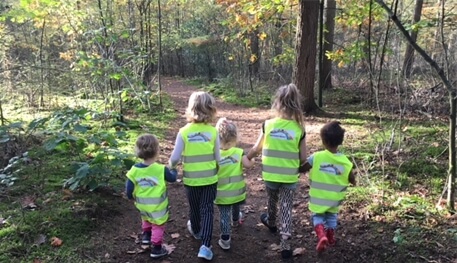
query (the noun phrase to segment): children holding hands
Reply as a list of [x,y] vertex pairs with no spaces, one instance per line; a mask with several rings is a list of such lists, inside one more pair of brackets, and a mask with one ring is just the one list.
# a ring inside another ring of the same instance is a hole
[[151,258],[159,258],[169,253],[162,244],[165,225],[168,219],[168,202],[166,182],[175,182],[177,177],[176,166],[182,160],[183,179],[189,208],[188,232],[196,239],[202,240],[197,257],[209,260],[213,258],[211,239],[213,228],[214,203],[218,206],[220,213],[220,225],[221,233],[217,244],[226,251],[231,248],[231,226],[240,224],[242,220],[240,205],[246,201],[246,183],[243,176],[243,168],[253,167],[257,154],[262,153],[262,176],[265,183],[267,195],[267,213],[260,215],[260,220],[273,234],[279,230],[280,238],[281,254],[284,259],[292,257],[292,250],[289,242],[292,234],[292,211],[294,195],[299,179],[299,172],[309,171],[310,189],[309,209],[312,213],[312,220],[318,239],[316,249],[319,253],[335,243],[334,233],[336,228],[339,208],[345,196],[345,192],[349,184],[356,184],[352,169],[353,165],[345,155],[338,152],[338,146],[342,144],[345,131],[336,120],[322,126],[320,134],[325,150],[316,152],[307,158],[304,121],[299,90],[293,83],[279,88],[275,95],[272,107],[275,117],[265,121],[255,144],[248,154],[244,154],[243,149],[236,147],[239,138],[236,124],[225,118],[219,119],[215,127],[211,125],[216,115],[215,99],[208,93],[199,91],[191,94],[186,111],[187,124],[179,130],[169,162],[170,169],[155,162],[159,149],[157,138],[150,134],[141,135],[136,142],[136,155],[144,161],[133,166],[127,174],[126,192],[129,199],[134,199],[142,218],[143,244],[151,244]]

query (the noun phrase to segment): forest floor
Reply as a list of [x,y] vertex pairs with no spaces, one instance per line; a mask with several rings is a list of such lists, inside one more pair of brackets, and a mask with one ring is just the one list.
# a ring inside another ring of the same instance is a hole
[[[457,247],[454,236],[449,236],[447,231],[455,228],[455,220],[427,217],[416,222],[413,226],[404,220],[389,219],[387,214],[370,212],[367,208],[367,202],[361,201],[347,202],[341,212],[337,234],[337,245],[319,256],[315,251],[316,239],[310,219],[310,214],[307,207],[309,188],[306,175],[302,175],[294,200],[292,249],[303,248],[304,252],[290,260],[296,262],[457,262]],[[214,227],[212,243],[214,255],[213,262],[225,263],[234,262],[282,262],[279,252],[276,248],[279,243],[279,236],[271,234],[260,222],[259,215],[266,210],[266,193],[264,184],[261,178],[260,163],[251,168],[245,171],[248,185],[248,194],[246,203],[242,208],[245,213],[245,220],[242,226],[233,230],[232,245],[230,251],[224,251],[216,244],[219,237],[219,213],[215,206]],[[90,240],[89,248],[81,252],[90,262],[151,262],[148,251],[144,251],[135,241],[142,231],[139,215],[132,202],[111,193],[101,193],[101,198],[105,198],[109,201],[93,215],[97,229]],[[186,228],[188,208],[182,181],[168,185],[171,214],[166,227],[165,242],[175,247],[171,254],[155,262],[165,263],[198,262],[197,255],[200,243],[189,235]],[[263,121],[269,117],[269,109],[251,108],[229,104],[218,99],[218,117],[227,117],[236,122],[241,133],[240,146],[247,150],[252,146],[256,139]],[[164,140],[160,141],[162,150],[159,161],[165,164],[171,154],[178,129],[186,124],[184,113],[188,98],[195,88],[173,79],[165,79],[162,87],[171,98],[179,116],[171,124]],[[306,118],[307,140],[310,154],[320,148],[319,129],[329,118]],[[412,240],[399,245],[404,229],[409,229]],[[433,219],[433,224],[428,223]]]

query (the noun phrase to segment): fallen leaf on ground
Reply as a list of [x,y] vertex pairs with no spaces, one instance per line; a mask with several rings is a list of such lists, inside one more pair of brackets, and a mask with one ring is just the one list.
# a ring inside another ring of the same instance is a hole
[[305,248],[295,248],[293,251],[293,256],[303,255],[305,252]]
[[300,238],[304,237],[302,236],[304,235],[298,235],[295,237]]
[[46,242],[46,236],[42,234],[40,234],[35,238],[34,243],[36,245],[40,245]]
[[262,224],[264,223],[259,223],[255,226],[259,226],[259,227],[264,225]]
[[129,250],[125,253],[130,254],[138,254],[143,253],[147,250],[140,248],[136,248],[133,250]]
[[175,239],[180,237],[180,234],[178,233],[175,233],[171,234],[171,236],[174,240]]
[[176,246],[172,244],[162,244],[163,248],[164,246],[165,248],[168,252],[168,254],[170,254],[175,250]]
[[140,245],[141,249],[146,250],[151,247],[148,245],[141,245],[141,247]]
[[23,209],[29,209],[33,210],[37,208],[37,206],[34,202],[34,197],[28,196],[27,196],[21,200],[21,204]]
[[51,240],[51,245],[55,247],[59,247],[61,246],[63,242],[60,238],[54,237],[52,237]]
[[136,234],[132,234],[128,236],[133,239],[137,239],[138,237],[138,235]]
[[110,259],[110,254],[108,253],[106,253],[104,257],[108,259],[109,257]]
[[276,251],[280,251],[281,250],[281,246],[277,244],[271,244],[270,247],[271,250]]

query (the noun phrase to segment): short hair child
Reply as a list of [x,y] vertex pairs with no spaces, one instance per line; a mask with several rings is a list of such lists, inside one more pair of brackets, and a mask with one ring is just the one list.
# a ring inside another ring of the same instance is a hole
[[310,169],[309,179],[310,181],[310,194],[309,209],[312,213],[312,219],[314,227],[318,240],[316,248],[318,252],[324,251],[328,245],[333,245],[336,243],[334,235],[337,224],[338,213],[340,205],[345,196],[345,191],[349,183],[355,185],[356,183],[352,169],[353,165],[349,159],[343,154],[338,151],[338,147],[343,143],[345,131],[338,121],[331,121],[323,126],[320,131],[320,136],[325,149],[321,151],[316,152],[308,158],[305,170]]
[[284,259],[292,257],[292,251],[289,242],[292,232],[292,210],[294,193],[297,186],[300,163],[306,162],[306,147],[304,123],[304,118],[302,112],[300,92],[294,84],[289,84],[280,87],[276,93],[272,104],[272,108],[276,117],[265,121],[256,143],[247,155],[248,159],[251,159],[262,151],[262,176],[266,186],[268,209],[267,213],[261,215],[260,221],[272,232],[277,232],[276,220],[278,209],[278,201],[281,200],[279,207],[280,223],[280,235],[281,254]]
[[[168,203],[166,181],[175,183],[177,174],[176,170],[171,170],[161,164],[155,162],[159,152],[159,143],[157,138],[151,134],[145,134],[138,137],[135,146],[135,152],[137,157],[143,159],[143,161],[132,166],[127,174],[126,189],[126,194],[129,199],[135,200],[135,205],[141,214],[142,222],[142,244],[147,245],[151,245],[151,250],[150,257],[155,258],[159,258],[168,254],[167,250],[162,244],[165,225],[169,218],[168,209]],[[144,201],[149,198],[154,198],[161,201],[157,204],[151,204]]]
[[190,96],[186,113],[188,124],[181,128],[176,138],[175,147],[169,161],[171,167],[176,167],[182,156],[183,170],[183,181],[186,190],[190,211],[190,219],[187,224],[188,230],[194,238],[202,240],[202,244],[199,250],[198,257],[210,260],[214,257],[211,248],[211,239],[213,227],[214,200],[216,196],[218,177],[217,178],[218,164],[220,160],[219,145],[219,137],[216,128],[210,124],[214,119],[217,111],[214,98],[209,94],[202,91],[195,92]]
[[217,194],[215,202],[220,210],[220,224],[221,234],[218,243],[221,248],[225,250],[230,249],[231,241],[231,224],[236,226],[242,223],[242,214],[240,211],[240,204],[244,203],[246,196],[246,184],[243,175],[243,167],[250,167],[256,162],[253,160],[248,160],[242,149],[236,147],[238,140],[238,132],[235,123],[225,118],[220,118],[216,125],[219,135],[221,147],[220,151],[221,157],[219,164]]

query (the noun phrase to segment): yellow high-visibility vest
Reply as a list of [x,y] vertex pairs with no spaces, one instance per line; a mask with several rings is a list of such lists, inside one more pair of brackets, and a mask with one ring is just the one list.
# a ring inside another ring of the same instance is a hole
[[229,205],[237,203],[246,200],[246,184],[242,172],[242,165],[243,149],[233,147],[227,150],[221,150],[221,159],[219,163],[218,181],[217,190],[217,194],[216,198],[215,203],[219,205]]
[[209,185],[217,183],[217,165],[215,157],[215,144],[217,133],[216,128],[208,124],[200,123],[190,123],[180,129],[180,133],[184,142],[183,161],[183,184],[190,186],[200,186]]
[[140,212],[142,219],[154,224],[161,225],[168,221],[169,215],[168,201],[166,185],[164,176],[165,172],[165,165],[154,163],[149,166],[144,168],[132,167],[127,174],[128,179],[134,184],[134,188],[133,195],[135,199],[135,206]]
[[349,176],[353,166],[349,159],[344,154],[334,154],[327,150],[314,153],[313,162],[309,177],[310,183],[310,193],[309,209],[311,212],[319,214],[328,212],[331,213],[337,213],[340,205],[344,199],[349,182]]
[[302,129],[296,121],[277,118],[265,121],[264,136],[264,140],[262,154],[262,173],[264,181],[278,182],[281,183],[293,183],[298,182],[298,169],[300,164],[299,153],[299,149],[300,139],[302,135]]

